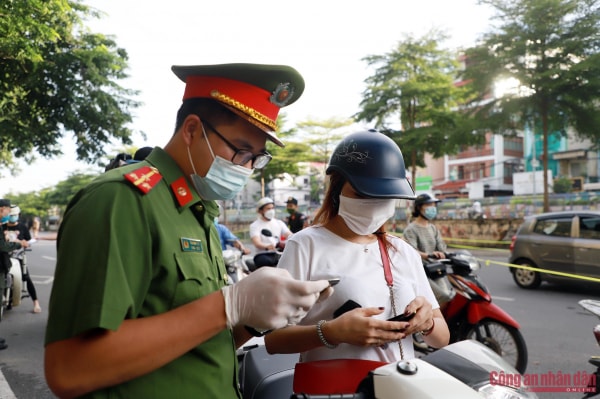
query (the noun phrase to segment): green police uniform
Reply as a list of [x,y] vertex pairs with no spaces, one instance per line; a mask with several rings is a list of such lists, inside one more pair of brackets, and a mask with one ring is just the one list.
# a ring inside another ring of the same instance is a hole
[[[96,328],[116,330],[124,320],[163,313],[220,289],[226,282],[226,270],[223,263],[219,238],[212,219],[219,213],[214,201],[203,201],[189,188],[179,167],[163,150],[156,148],[144,162],[109,171],[77,194],[69,205],[59,232],[56,272],[49,308],[46,343],[66,339]],[[177,359],[155,371],[125,383],[88,394],[85,398],[238,398],[235,348],[231,331],[225,330]],[[136,179],[139,170],[151,173]],[[203,315],[198,314],[198,322],[202,323]],[[144,177],[152,183],[144,183]]]

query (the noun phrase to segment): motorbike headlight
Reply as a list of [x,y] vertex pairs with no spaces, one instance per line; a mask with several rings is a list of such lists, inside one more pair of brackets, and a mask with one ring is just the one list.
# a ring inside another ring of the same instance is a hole
[[476,258],[473,255],[459,252],[455,256],[455,258],[469,265],[470,269],[474,272],[479,270],[480,269],[480,265]]
[[486,384],[481,387],[477,390],[487,399],[536,399],[538,398],[536,394],[532,392],[526,391],[520,388],[498,385]]

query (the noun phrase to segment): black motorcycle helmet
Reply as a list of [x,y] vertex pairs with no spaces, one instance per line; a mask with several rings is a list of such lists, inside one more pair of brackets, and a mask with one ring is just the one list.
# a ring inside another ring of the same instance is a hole
[[435,198],[430,196],[430,195],[425,193],[417,196],[414,203],[413,214],[412,212],[413,217],[418,217],[420,214],[421,209],[422,205],[432,203],[437,203],[441,201],[441,200]]
[[385,135],[375,130],[369,130],[349,134],[336,146],[325,173],[330,174],[335,171],[341,174],[351,185],[357,193],[363,196],[375,198],[393,198],[414,199],[414,192],[406,177],[404,160],[401,150],[393,140]]

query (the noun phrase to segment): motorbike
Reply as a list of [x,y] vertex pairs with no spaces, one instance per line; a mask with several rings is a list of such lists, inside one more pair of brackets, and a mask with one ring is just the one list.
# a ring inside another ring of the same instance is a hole
[[245,255],[243,255],[242,251],[234,247],[223,250],[223,257],[226,268],[229,278],[228,283],[233,284],[238,282],[250,273],[250,270],[247,265],[247,261],[249,258]]
[[[492,302],[492,298],[487,288],[482,282],[477,275],[480,265],[476,258],[469,252],[465,250],[446,254],[446,259],[432,259],[424,265],[430,279],[447,278],[456,294],[452,298],[441,310],[451,332],[450,343],[471,339],[476,340],[494,351],[521,373],[525,372],[528,359],[526,343],[520,331],[520,326],[518,322],[502,309]],[[423,354],[431,353],[436,350],[422,342],[415,341],[415,350]]]
[[[588,361],[591,364],[597,368],[594,373],[595,377],[593,380],[597,383],[591,386],[593,392],[588,392],[583,399],[592,397],[597,395],[600,393],[598,389],[597,382],[600,378],[600,356],[596,355],[592,355]],[[600,318],[600,300],[585,299],[579,301],[578,304],[584,309]],[[596,340],[600,346],[600,323],[593,328],[593,332]]]
[[261,235],[265,236],[275,243],[275,251],[267,251],[258,253],[254,256],[252,260],[246,260],[246,265],[251,272],[261,267],[266,266],[275,267],[278,263],[285,245],[284,244],[279,237],[274,237],[272,232],[267,229],[261,229]]
[[3,280],[0,282],[2,289],[2,293],[0,307],[0,322],[4,317],[4,311],[20,305],[22,297],[23,279],[21,266],[19,261],[16,257],[12,256],[10,257],[11,263],[11,267],[7,273],[3,273],[0,277]]
[[268,354],[264,346],[259,344],[249,345],[238,351],[240,388],[244,399],[254,399],[289,398],[293,399],[310,398],[316,399],[335,398],[378,399],[436,398],[485,399],[536,399],[536,394],[527,390],[520,378],[513,378],[512,386],[500,380],[498,376],[516,376],[520,373],[495,352],[486,346],[474,340],[466,340],[451,344],[421,358],[399,361],[388,364],[356,359],[340,359],[298,363],[299,354]]

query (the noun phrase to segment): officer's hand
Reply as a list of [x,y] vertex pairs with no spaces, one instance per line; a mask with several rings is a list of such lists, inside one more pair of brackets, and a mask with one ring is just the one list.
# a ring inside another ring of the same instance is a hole
[[301,281],[293,279],[287,270],[269,267],[263,267],[255,271],[236,284],[223,287],[222,290],[225,301],[225,307],[227,319],[227,324],[229,328],[239,324],[249,326],[259,330],[267,330],[281,328],[289,324],[295,324],[301,320],[320,297],[323,290],[323,299],[327,296],[331,295],[332,291],[327,280],[311,281]]

